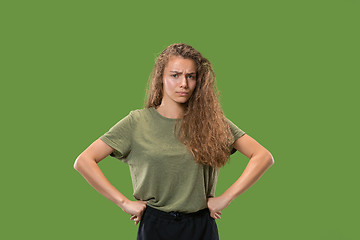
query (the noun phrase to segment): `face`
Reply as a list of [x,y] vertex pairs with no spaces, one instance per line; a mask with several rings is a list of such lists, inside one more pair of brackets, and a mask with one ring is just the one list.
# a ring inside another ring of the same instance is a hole
[[[163,84],[164,90],[163,101],[168,101],[180,104],[185,103],[191,96],[195,88],[196,84],[196,65],[193,59],[185,59],[181,57],[175,56],[171,56],[164,70],[163,77]],[[187,94],[181,94],[182,92]]]

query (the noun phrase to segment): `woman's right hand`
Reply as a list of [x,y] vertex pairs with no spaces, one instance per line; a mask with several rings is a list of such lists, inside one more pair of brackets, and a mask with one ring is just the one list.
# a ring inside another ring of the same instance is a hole
[[122,207],[121,207],[123,211],[131,215],[131,216],[130,220],[134,220],[136,225],[139,223],[142,217],[143,213],[147,206],[147,203],[148,202],[139,200],[140,201],[134,201],[129,200],[125,201]]

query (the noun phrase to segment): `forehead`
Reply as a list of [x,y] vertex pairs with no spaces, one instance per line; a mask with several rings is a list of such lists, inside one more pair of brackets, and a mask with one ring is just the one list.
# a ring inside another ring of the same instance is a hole
[[181,72],[184,71],[195,71],[196,69],[196,65],[193,59],[185,59],[181,57],[175,56],[171,56],[165,68],[166,70],[170,71],[172,70]]

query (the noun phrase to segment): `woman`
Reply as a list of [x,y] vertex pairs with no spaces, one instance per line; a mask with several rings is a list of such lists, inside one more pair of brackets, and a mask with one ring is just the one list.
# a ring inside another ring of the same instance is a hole
[[[210,62],[191,46],[181,43],[168,46],[157,59],[150,77],[145,108],[133,110],[93,143],[76,159],[74,167],[97,191],[116,204],[126,213],[131,215],[130,219],[139,225],[137,239],[147,240],[152,239],[207,239],[220,239],[215,219],[221,219],[222,212],[233,200],[257,181],[274,162],[271,153],[225,117],[218,100],[218,93],[215,83],[215,75]],[[129,164],[134,191],[135,201],[131,201],[118,191],[103,175],[97,163],[109,155]],[[215,189],[219,170],[237,149],[251,160],[238,180],[220,196],[215,197]]]

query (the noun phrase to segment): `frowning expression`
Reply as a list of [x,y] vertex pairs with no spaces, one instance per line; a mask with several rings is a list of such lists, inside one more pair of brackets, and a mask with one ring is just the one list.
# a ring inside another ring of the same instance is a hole
[[172,101],[178,103],[185,103],[191,96],[195,88],[196,84],[196,65],[193,59],[185,59],[179,56],[171,56],[164,70],[163,77],[163,82],[164,92],[163,101]]

